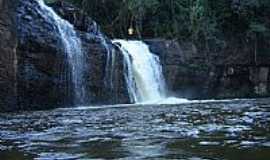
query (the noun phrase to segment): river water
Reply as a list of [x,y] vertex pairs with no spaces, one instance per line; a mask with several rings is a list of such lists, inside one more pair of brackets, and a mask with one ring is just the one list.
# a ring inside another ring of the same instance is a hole
[[0,160],[20,160],[37,159],[41,160],[92,159],[157,159],[204,160],[270,160],[270,99],[259,99],[257,100],[235,100],[229,101],[165,105],[128,105],[89,107],[83,107],[63,109],[57,109],[49,111],[43,111],[16,113],[6,113],[0,114]]

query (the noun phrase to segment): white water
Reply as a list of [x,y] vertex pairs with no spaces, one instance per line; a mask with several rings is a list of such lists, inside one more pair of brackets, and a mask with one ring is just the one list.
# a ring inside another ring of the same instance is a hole
[[126,73],[126,79],[128,87],[130,97],[137,103],[158,103],[163,101],[167,98],[165,81],[160,63],[159,57],[150,52],[149,48],[146,44],[141,41],[132,41],[118,40],[114,40],[113,43],[116,44],[120,43],[119,47],[120,47],[124,56],[125,61],[127,70]]
[[81,42],[76,33],[73,26],[67,21],[58,16],[53,10],[45,4],[43,0],[37,0],[41,10],[41,15],[48,19],[52,20],[55,24],[61,36],[62,43],[64,44],[66,54],[70,65],[72,70],[72,81],[74,88],[75,96],[75,100],[74,100],[76,104],[83,104],[85,101],[85,88],[83,78],[83,71],[85,63],[84,55],[82,51]]

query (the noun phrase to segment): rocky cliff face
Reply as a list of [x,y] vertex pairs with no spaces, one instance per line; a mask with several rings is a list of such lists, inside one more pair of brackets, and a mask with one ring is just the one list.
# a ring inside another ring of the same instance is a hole
[[[34,0],[0,0],[0,95],[0,111],[29,110],[73,106],[74,92],[72,84],[71,70],[59,32],[55,23],[41,12],[38,3]],[[269,71],[270,65],[269,56],[263,56],[258,54],[254,57],[254,48],[231,40],[222,50],[217,51],[209,56],[208,54],[191,43],[166,40],[146,40],[153,52],[159,55],[162,63],[167,83],[172,95],[193,99],[256,97],[270,95],[270,84]],[[97,24],[89,17],[74,7],[62,2],[51,4],[55,11],[62,17],[74,25],[76,31],[82,42],[82,48],[85,55],[85,60],[88,65],[84,67],[84,76],[87,93],[86,92],[87,100],[84,105],[95,104],[109,104],[128,103],[130,102],[124,77],[124,66],[123,57],[118,48],[114,47],[108,38],[102,34]],[[270,48],[270,43],[259,44],[259,48]]]
[[86,86],[90,96],[89,101],[90,104],[111,104],[130,103],[129,99],[126,85],[124,77],[124,67],[123,58],[121,53],[119,49],[112,45],[112,43],[106,39],[103,35],[93,35],[86,32],[80,31],[82,41],[82,45],[84,49],[86,54],[87,52],[86,61],[89,67],[85,76],[87,80]]
[[26,1],[19,1],[16,14],[17,16],[17,31],[18,45],[17,49],[18,69],[18,105],[25,109],[37,109],[52,108],[58,106],[71,106],[73,102],[72,103],[73,96],[71,80],[71,74],[68,62],[65,53],[65,49],[61,41],[61,36],[54,21],[46,16],[40,11],[39,4],[33,0],[28,0]]
[[[38,3],[34,0],[15,1],[15,0],[10,1],[0,0],[0,37],[1,41],[0,46],[0,90],[1,97],[0,100],[0,110],[14,110],[18,109],[25,110],[47,109],[51,108],[73,106],[73,101],[74,93],[72,83],[71,69],[65,51],[59,30],[53,20],[45,16],[42,12]],[[86,82],[87,94],[87,101],[84,105],[104,103],[128,103],[129,99],[125,85],[122,56],[119,50],[113,46],[109,40],[101,33],[97,25],[93,20],[82,13],[74,7],[64,4],[55,4],[55,9],[62,16],[75,26],[78,35],[81,39],[84,53],[88,64],[85,70],[84,78]],[[19,5],[14,5],[14,1]],[[73,11],[71,16],[69,11]]]
[[124,77],[124,67],[123,56],[119,49],[113,45],[109,39],[101,32],[98,25],[89,17],[80,10],[69,4],[64,2],[56,2],[50,5],[59,15],[70,22],[77,30],[80,34],[84,51],[87,54],[86,59],[89,68],[85,78],[87,79],[87,90],[89,93],[89,103],[93,104],[112,104],[129,103],[130,101],[128,96],[127,89]]
[[[72,101],[74,92],[71,82],[71,70],[68,64],[63,45],[60,40],[60,35],[55,24],[45,17],[38,10],[37,3],[33,0],[20,2],[17,15],[18,17],[18,27],[19,41],[18,52],[19,66],[18,89],[20,102],[22,106],[30,106],[41,108],[68,106],[74,105]],[[84,76],[87,100],[84,105],[95,104],[105,104],[128,103],[129,101],[124,81],[123,66],[121,54],[101,32],[95,22],[89,17],[84,14],[74,7],[66,3],[55,2],[52,6],[59,15],[73,24],[82,43],[83,51],[85,55],[87,65],[85,69]]]
[[16,87],[17,69],[16,53],[17,39],[16,41],[15,17],[14,13],[16,8],[16,0],[0,0],[0,111],[7,110],[11,110],[15,105],[16,107],[16,95],[17,91]]
[[270,95],[270,79],[269,72],[270,64],[268,60],[260,55],[257,58],[257,64],[254,63],[254,55],[253,48],[248,46],[236,46],[233,42],[229,42],[231,47],[227,47],[213,55],[207,57],[205,53],[197,48],[191,43],[178,43],[177,41],[163,40],[159,40],[145,40],[150,45],[150,49],[161,57],[165,76],[169,89],[173,92],[170,94],[175,94],[178,96],[193,99],[229,98],[265,97]]

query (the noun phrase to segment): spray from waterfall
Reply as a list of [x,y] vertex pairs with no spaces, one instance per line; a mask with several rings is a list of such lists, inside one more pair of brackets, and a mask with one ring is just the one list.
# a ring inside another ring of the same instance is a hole
[[67,21],[58,16],[53,10],[45,4],[43,0],[37,0],[38,3],[40,7],[42,13],[41,14],[42,16],[46,16],[46,18],[51,20],[55,23],[60,34],[62,43],[63,43],[66,54],[71,68],[72,76],[72,81],[74,89],[75,99],[74,98],[74,103],[78,105],[80,104],[84,104],[86,100],[85,92],[86,92],[85,84],[83,74],[85,66],[86,65],[85,60],[84,53],[83,53],[80,39],[77,35],[75,30],[73,26]]

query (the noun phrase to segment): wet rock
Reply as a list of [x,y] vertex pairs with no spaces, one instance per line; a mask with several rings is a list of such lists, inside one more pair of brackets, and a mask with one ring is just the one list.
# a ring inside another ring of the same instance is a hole
[[[1,53],[0,60],[0,111],[9,109],[11,111],[18,110],[27,110],[46,109],[58,107],[66,107],[74,105],[73,99],[74,95],[70,65],[68,62],[65,48],[55,21],[42,12],[38,2],[34,0],[28,0],[20,1],[12,0],[10,1],[0,1],[0,49]],[[77,32],[81,39],[84,52],[86,55],[86,60],[89,65],[85,66],[84,78],[87,82],[86,86],[87,90],[86,97],[87,101],[84,105],[106,103],[114,104],[115,103],[130,103],[124,78],[124,71],[123,58],[119,50],[113,46],[109,39],[101,33],[97,24],[89,17],[74,7],[65,3],[65,5],[61,5],[57,2],[54,6],[56,11],[64,18],[74,25]]]
[[258,67],[254,68],[255,67],[251,68],[250,69],[250,79],[254,85],[254,92],[259,95],[264,95],[268,93],[268,82],[269,72],[269,68],[267,67]]
[[51,4],[51,7],[63,18],[69,21],[73,25],[80,35],[82,43],[83,48],[86,55],[86,59],[88,66],[87,72],[85,73],[85,77],[88,83],[86,85],[90,100],[89,103],[93,104],[111,104],[130,103],[126,84],[124,74],[124,69],[123,56],[120,50],[111,43],[110,39],[103,34],[95,21],[84,13],[79,9],[65,2],[56,2]]
[[17,76],[16,74],[17,70],[16,51],[17,41],[16,37],[15,20],[16,18],[14,13],[16,8],[17,2],[17,0],[0,0],[0,56],[0,112],[2,111],[11,110],[15,108],[16,106],[16,93],[17,95],[16,82]]
[[229,98],[254,97],[269,96],[269,70],[270,66],[269,61],[260,57],[256,65],[255,66],[251,51],[253,50],[248,46],[243,46],[233,40],[227,43],[229,45],[222,50],[216,51],[207,54],[203,49],[199,49],[196,45],[186,42],[179,42],[171,40],[157,39],[152,39],[150,40],[145,40],[150,46],[150,50],[160,56],[163,69],[168,87],[172,92],[173,95],[177,95],[184,98],[194,99]]
[[[18,11],[18,24],[19,44],[18,48],[19,62],[19,74],[18,90],[20,91],[19,98],[22,106],[27,106],[31,108],[37,108],[46,109],[50,107],[65,107],[73,105],[73,88],[71,82],[71,69],[68,63],[63,45],[61,42],[61,38],[55,22],[43,16],[38,7],[35,1],[31,0],[21,2]],[[83,51],[85,55],[87,64],[83,77],[86,82],[86,101],[84,105],[95,104],[103,104],[130,103],[125,84],[123,69],[124,71],[123,60],[120,51],[115,48],[110,41],[99,29],[95,21],[88,17],[78,9],[66,3],[60,3],[56,2],[52,6],[60,16],[73,24],[81,40]]]
[[98,35],[100,32],[99,26],[97,24],[94,20],[81,10],[66,2],[62,1],[57,1],[49,5],[61,16],[61,17],[67,20],[75,26],[78,30],[96,35]]
[[18,103],[22,110],[31,109],[45,109],[58,107],[71,106],[73,105],[73,96],[71,80],[71,70],[68,63],[64,45],[61,40],[61,35],[53,19],[48,17],[40,10],[39,5],[35,0],[27,0],[25,1],[20,1],[17,10],[17,26],[18,42],[17,53],[18,69],[17,73]]
[[163,68],[163,72],[166,80],[167,86],[172,92],[180,97],[187,98],[201,98],[206,97],[204,88],[207,84],[206,83],[206,79],[208,78],[208,74],[205,69],[203,65],[192,65],[196,63],[204,64],[201,62],[202,56],[198,52],[196,48],[193,44],[189,43],[185,43],[181,44],[176,41],[160,39],[154,39],[150,40],[144,40],[149,45],[151,52],[152,52],[160,56],[161,61]]
[[[85,32],[81,32],[82,45],[87,56],[87,63],[89,66],[88,73],[84,73],[88,83],[86,85],[88,91],[91,96],[91,103],[100,104],[116,104],[125,103],[125,104],[130,102],[128,95],[126,84],[124,76],[124,67],[123,58],[122,54],[119,49],[112,45],[111,41],[107,41],[105,36],[101,35],[96,36]],[[112,61],[108,64],[107,61],[108,55]],[[103,41],[105,37],[105,42]]]

